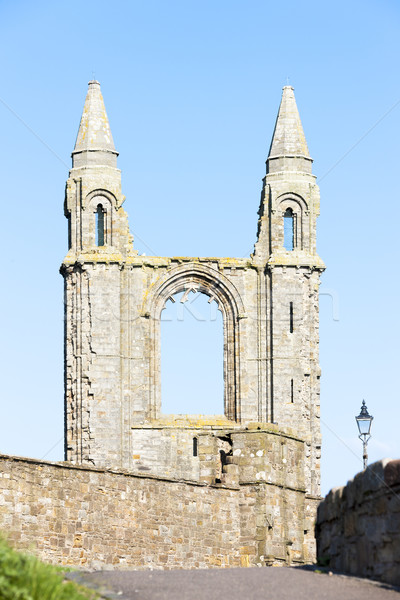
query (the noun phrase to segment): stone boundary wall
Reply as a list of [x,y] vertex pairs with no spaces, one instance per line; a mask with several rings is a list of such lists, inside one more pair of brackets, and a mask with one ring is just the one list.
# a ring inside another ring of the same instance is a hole
[[[222,566],[241,566],[241,556],[237,541],[240,536],[240,521],[237,490],[212,488],[196,483],[172,482],[150,477],[135,476],[92,468],[0,456],[0,528],[16,547],[30,548],[43,559],[53,563],[91,567],[117,566],[159,568],[188,568]],[[246,553],[254,553],[254,544]]]
[[4,532],[15,547],[31,550],[42,559],[52,563],[89,568],[200,568],[249,566],[310,561],[309,543],[303,534],[305,509],[312,516],[317,499],[306,498],[305,493],[262,482],[243,485],[214,485],[87,467],[0,455],[0,532]]
[[384,459],[371,465],[364,471],[360,473],[344,487],[334,488],[319,505],[316,530],[317,538],[317,557],[322,562],[329,560],[329,566],[334,569],[352,574],[371,578],[400,586],[400,460]]

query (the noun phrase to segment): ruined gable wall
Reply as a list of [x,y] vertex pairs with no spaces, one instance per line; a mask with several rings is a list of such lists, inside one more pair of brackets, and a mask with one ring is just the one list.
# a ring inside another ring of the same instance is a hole
[[[259,355],[266,341],[257,337],[258,323],[265,320],[264,315],[257,312],[257,304],[254,300],[257,293],[257,272],[248,259],[221,259],[141,257],[132,255],[123,260],[107,260],[102,254],[87,253],[80,256],[79,266],[74,262],[63,268],[66,290],[66,385],[67,459],[76,462],[129,469],[132,465],[131,428],[158,419],[162,414],[160,370],[160,316],[162,307],[170,295],[193,286],[197,290],[208,294],[218,302],[224,317],[225,391],[225,415],[235,422],[267,421],[266,407],[260,409],[260,404],[264,401],[257,384]],[[263,350],[263,362],[267,358]]]
[[[242,423],[275,421],[281,426],[295,428],[301,436],[310,440],[310,452],[312,456],[307,487],[311,494],[318,495],[319,423],[318,309],[318,273],[307,275],[309,269],[283,268],[277,267],[271,276],[261,267],[246,259],[209,259],[145,257],[130,256],[124,261],[106,263],[102,257],[88,254],[82,266],[66,278],[67,316],[66,321],[67,417],[68,460],[100,466],[133,469],[137,454],[143,454],[136,442],[147,435],[139,432],[139,427],[157,423],[163,413],[160,389],[160,313],[165,302],[176,290],[195,289],[207,293],[218,302],[224,316],[225,390],[225,415],[233,423]],[[295,332],[289,333],[289,300],[294,302]],[[179,475],[180,467],[171,462],[168,473]],[[290,379],[294,378],[294,403],[290,397]]]

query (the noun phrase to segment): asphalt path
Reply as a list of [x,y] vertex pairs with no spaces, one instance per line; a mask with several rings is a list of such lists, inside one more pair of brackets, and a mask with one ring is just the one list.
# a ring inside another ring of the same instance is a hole
[[69,574],[68,577],[96,590],[105,598],[112,600],[268,600],[274,599],[290,600],[400,600],[399,590],[370,580],[336,574],[322,573],[304,568],[276,567],[264,567],[262,568],[239,568],[202,570],[144,571],[115,571],[77,572]]

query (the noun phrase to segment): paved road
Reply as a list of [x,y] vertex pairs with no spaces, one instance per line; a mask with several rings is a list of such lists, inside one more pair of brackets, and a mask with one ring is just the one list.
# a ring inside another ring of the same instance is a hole
[[100,591],[103,597],[115,600],[271,600],[400,600],[400,593],[389,586],[353,577],[323,574],[301,568],[281,568],[266,567],[262,568],[156,571],[101,571],[90,573],[73,573],[68,576],[88,586]]

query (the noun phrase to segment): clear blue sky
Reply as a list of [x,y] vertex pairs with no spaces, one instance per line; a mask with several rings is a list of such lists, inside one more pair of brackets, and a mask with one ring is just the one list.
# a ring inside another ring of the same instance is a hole
[[63,215],[64,187],[87,86],[94,74],[100,81],[117,149],[135,247],[142,253],[163,255],[248,256],[254,245],[262,178],[283,84],[294,85],[299,110],[321,190],[321,215],[318,225],[318,250],[327,265],[321,289],[321,334],[323,463],[322,472],[323,491],[344,483],[360,469],[361,445],[354,420],[364,397],[374,420],[369,459],[400,456],[399,430],[399,295],[398,194],[400,111],[399,44],[400,6],[394,1],[317,2],[238,0],[94,2],[1,1],[0,6],[0,46],[2,61],[0,86],[1,244],[1,362],[0,452],[57,460],[62,458],[63,414],[63,285],[58,270],[67,248],[67,223]]

